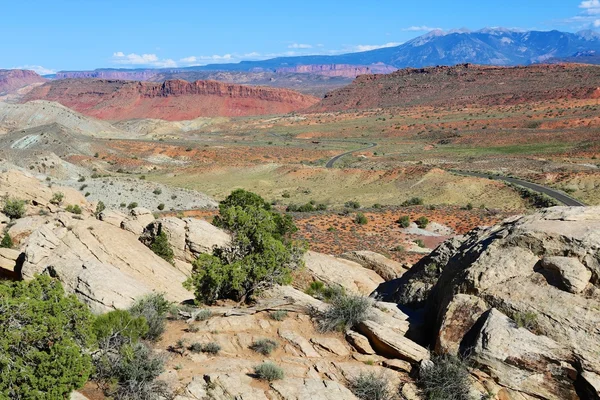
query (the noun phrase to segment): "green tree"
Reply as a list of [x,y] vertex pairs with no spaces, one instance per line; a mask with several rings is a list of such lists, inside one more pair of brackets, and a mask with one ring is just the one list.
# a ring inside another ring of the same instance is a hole
[[154,253],[170,263],[173,263],[174,257],[174,253],[169,243],[166,233],[162,230],[162,226],[160,226],[158,234],[154,238],[150,248]]
[[101,201],[98,201],[94,214],[97,218],[100,216],[100,215],[106,208],[105,204]]
[[25,200],[6,198],[4,204],[2,212],[7,216],[12,219],[17,219],[23,217],[25,213]]
[[421,216],[415,221],[416,223],[419,228],[424,229],[428,226],[429,222],[430,222],[428,218],[424,216]]
[[186,282],[186,287],[194,290],[197,300],[210,303],[218,299],[227,298],[243,301],[257,291],[275,284],[285,284],[291,282],[291,272],[301,266],[303,250],[291,240],[291,234],[297,230],[290,216],[271,211],[271,206],[258,195],[240,189],[235,191],[220,204],[220,214],[214,219],[214,224],[229,231],[232,235],[232,241],[228,246],[214,248],[212,255],[202,255],[195,261],[191,277]]
[[0,242],[0,248],[12,248],[13,246],[13,242],[8,232],[5,234]]
[[72,391],[81,387],[88,379],[93,366],[88,349],[93,343],[94,336],[91,330],[93,317],[87,306],[81,303],[72,295],[66,296],[60,283],[47,276],[39,276],[28,282],[4,282],[0,284],[0,372],[0,398],[13,399],[35,399],[46,400],[67,398]]
[[410,222],[410,218],[408,215],[404,215],[398,219],[398,222],[402,228],[407,228],[410,226],[411,220]]

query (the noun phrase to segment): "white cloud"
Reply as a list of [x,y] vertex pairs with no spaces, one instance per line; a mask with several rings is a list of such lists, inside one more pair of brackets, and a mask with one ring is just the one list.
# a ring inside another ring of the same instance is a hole
[[400,45],[403,43],[397,42],[389,42],[384,44],[378,45],[367,45],[361,44],[353,46],[352,45],[348,51],[353,51],[360,52],[367,51],[384,48],[391,47],[395,47]]
[[596,15],[600,14],[600,0],[585,0],[580,3],[579,8],[580,8],[584,9],[586,14],[592,15]]
[[436,30],[441,30],[441,28],[430,27],[425,25],[421,25],[423,26],[412,26],[405,28],[402,29],[402,31],[413,32],[428,32]]
[[304,44],[295,43],[288,45],[288,48],[293,49],[311,49],[313,46],[309,44]]
[[594,27],[598,27],[596,28],[600,27],[600,19],[596,19],[593,23]]
[[56,73],[56,71],[55,70],[46,68],[42,66],[36,65],[23,65],[25,66],[21,66],[10,68],[12,69],[31,70],[35,72],[40,75],[47,75]]
[[177,63],[171,59],[161,59],[155,54],[137,54],[135,53],[125,54],[122,52],[114,52],[112,58],[113,63],[117,64],[128,65],[150,66],[155,67],[164,68],[177,67]]

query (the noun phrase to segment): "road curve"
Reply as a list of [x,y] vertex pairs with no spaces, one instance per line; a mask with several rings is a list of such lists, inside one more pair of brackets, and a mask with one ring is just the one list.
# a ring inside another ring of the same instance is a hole
[[[341,158],[347,155],[351,154],[355,152],[361,151],[372,148],[377,146],[378,144],[374,142],[370,143],[368,143],[368,145],[369,146],[358,149],[350,151],[345,152],[341,154],[335,156],[328,161],[326,165],[326,168],[333,168],[334,164]],[[343,142],[347,143],[350,141],[345,141]]]
[[576,206],[583,207],[587,205],[565,194],[564,193],[548,187],[534,183],[516,178],[492,175],[482,173],[452,170],[450,171],[459,175],[499,180],[511,183],[517,185],[545,194],[563,204],[567,206]]

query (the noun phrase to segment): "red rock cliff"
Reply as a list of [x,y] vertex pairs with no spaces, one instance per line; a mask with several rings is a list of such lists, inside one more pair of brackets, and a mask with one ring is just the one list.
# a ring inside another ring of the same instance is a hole
[[27,70],[16,70],[18,69],[4,70],[0,69],[0,95],[9,93],[31,84],[45,82],[45,79],[33,71]]
[[49,82],[35,89],[26,96],[24,101],[41,99],[45,100],[56,101],[81,113],[99,118],[113,120],[140,118],[156,118],[168,120],[179,120],[218,116],[239,116],[281,114],[306,108],[318,102],[317,98],[301,94],[292,90],[230,84],[213,81],[203,81],[189,82],[181,80],[169,80],[162,83],[112,80],[68,79]]

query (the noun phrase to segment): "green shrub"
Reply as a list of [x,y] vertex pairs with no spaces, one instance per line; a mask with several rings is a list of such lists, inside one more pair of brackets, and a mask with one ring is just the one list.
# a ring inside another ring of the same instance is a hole
[[13,243],[12,239],[7,231],[0,242],[0,248],[12,248],[14,244]]
[[89,349],[93,346],[93,334],[91,328],[93,317],[87,306],[79,302],[74,295],[66,295],[59,281],[45,275],[36,277],[32,281],[0,282],[0,372],[0,399],[66,399],[73,390],[82,387],[89,377],[92,370],[92,363]]
[[406,207],[408,206],[423,205],[423,199],[418,197],[414,197],[410,199],[405,201],[401,204],[401,206]]
[[339,285],[335,285],[329,286],[320,281],[313,281],[305,291],[305,293],[320,300],[329,301],[333,298],[339,296],[345,295],[345,291],[343,287]]
[[64,193],[60,192],[55,192],[52,197],[50,201],[51,204],[57,205],[57,206],[61,204],[64,198]]
[[465,362],[458,357],[447,355],[435,356],[432,358],[433,366],[422,368],[418,383],[427,399],[434,400],[472,400],[470,393],[469,371]]
[[328,307],[325,311],[318,313],[317,317],[319,330],[323,332],[330,331],[344,331],[355,326],[369,318],[373,301],[367,297],[351,295],[343,295],[332,298]]
[[518,327],[527,329],[534,332],[538,327],[537,313],[530,311],[527,312],[517,312],[512,315],[513,319]]
[[159,340],[165,330],[167,316],[171,307],[171,303],[165,299],[164,294],[153,293],[145,296],[135,301],[135,302],[129,311],[135,317],[143,317],[146,319],[148,326],[148,330],[142,337],[145,339],[153,341]]
[[153,190],[153,194],[158,195],[162,194],[162,190],[160,188],[156,188]]
[[132,202],[127,205],[127,208],[131,210],[138,207],[138,203],[136,202]]
[[474,207],[472,203],[468,203],[465,207],[466,210],[473,210]]
[[366,225],[368,222],[368,220],[366,216],[362,213],[357,213],[355,219],[355,223],[356,223],[360,225]]
[[68,205],[65,207],[65,211],[78,215],[80,215],[82,214],[82,210],[80,206],[78,205]]
[[214,219],[213,224],[229,231],[232,235],[232,240],[227,246],[214,248],[212,254],[203,254],[194,262],[191,276],[184,285],[189,289],[193,289],[197,300],[202,302],[211,303],[218,299],[228,298],[243,302],[256,292],[276,284],[286,284],[291,282],[291,272],[302,266],[302,256],[304,249],[295,245],[290,235],[297,230],[290,216],[270,211],[271,205],[255,194],[241,190],[236,190],[219,205],[219,215]]
[[208,343],[203,345],[202,348],[202,352],[207,353],[214,355],[215,355],[219,353],[221,349],[221,347],[218,343],[214,342],[210,342]]
[[407,228],[409,227],[411,223],[410,218],[408,215],[405,215],[401,217],[397,221],[402,228]]
[[188,350],[194,353],[198,353],[202,352],[202,349],[203,347],[201,343],[195,342],[196,343],[192,343],[188,348]]
[[283,321],[288,316],[288,312],[283,310],[278,310],[270,313],[269,316],[272,319],[276,321]]
[[278,343],[270,339],[261,339],[256,341],[255,341],[250,345],[250,349],[265,356],[270,355],[272,351],[273,351],[278,347]]
[[154,237],[152,242],[150,248],[154,253],[168,262],[173,264],[174,258],[174,253],[169,243],[168,238],[165,232],[160,228],[158,234]]
[[424,229],[428,226],[429,222],[428,218],[424,216],[421,216],[415,221],[416,223],[419,228]]
[[284,378],[284,371],[280,367],[273,363],[269,362],[265,362],[260,365],[255,367],[254,371],[257,378],[263,380],[270,382],[277,380],[280,380]]
[[421,248],[425,248],[426,247],[424,241],[421,239],[416,239],[412,241],[416,244],[417,244],[417,246]]
[[361,372],[359,375],[349,380],[349,387],[356,397],[362,400],[392,400],[396,398],[390,389],[388,380],[382,375],[376,374],[372,372],[368,373]]
[[135,317],[129,312],[125,310],[115,310],[98,316],[93,322],[92,327],[98,341],[99,348],[107,352],[117,351],[125,344],[130,344],[135,343],[147,334],[148,330],[148,324],[145,318],[141,316]]
[[101,201],[98,201],[94,214],[96,217],[100,217],[99,216],[106,208],[105,204]]
[[158,376],[164,371],[164,359],[156,355],[144,343],[137,343],[134,345],[127,345],[122,348],[119,355],[118,360],[113,369],[113,379],[117,382],[106,389],[106,394],[112,397],[116,400],[157,400],[170,397],[170,395],[167,384],[163,381],[157,380]]
[[160,211],[164,210],[165,206],[165,204],[164,203],[160,203],[157,207]]
[[348,201],[345,203],[345,207],[354,209],[358,209],[362,207],[358,201]]
[[207,320],[212,316],[212,312],[210,310],[206,309],[202,309],[202,310],[195,314],[194,319],[197,321],[203,321]]
[[18,219],[23,217],[25,213],[25,201],[17,199],[6,198],[4,204],[2,212],[7,216],[12,219]]

